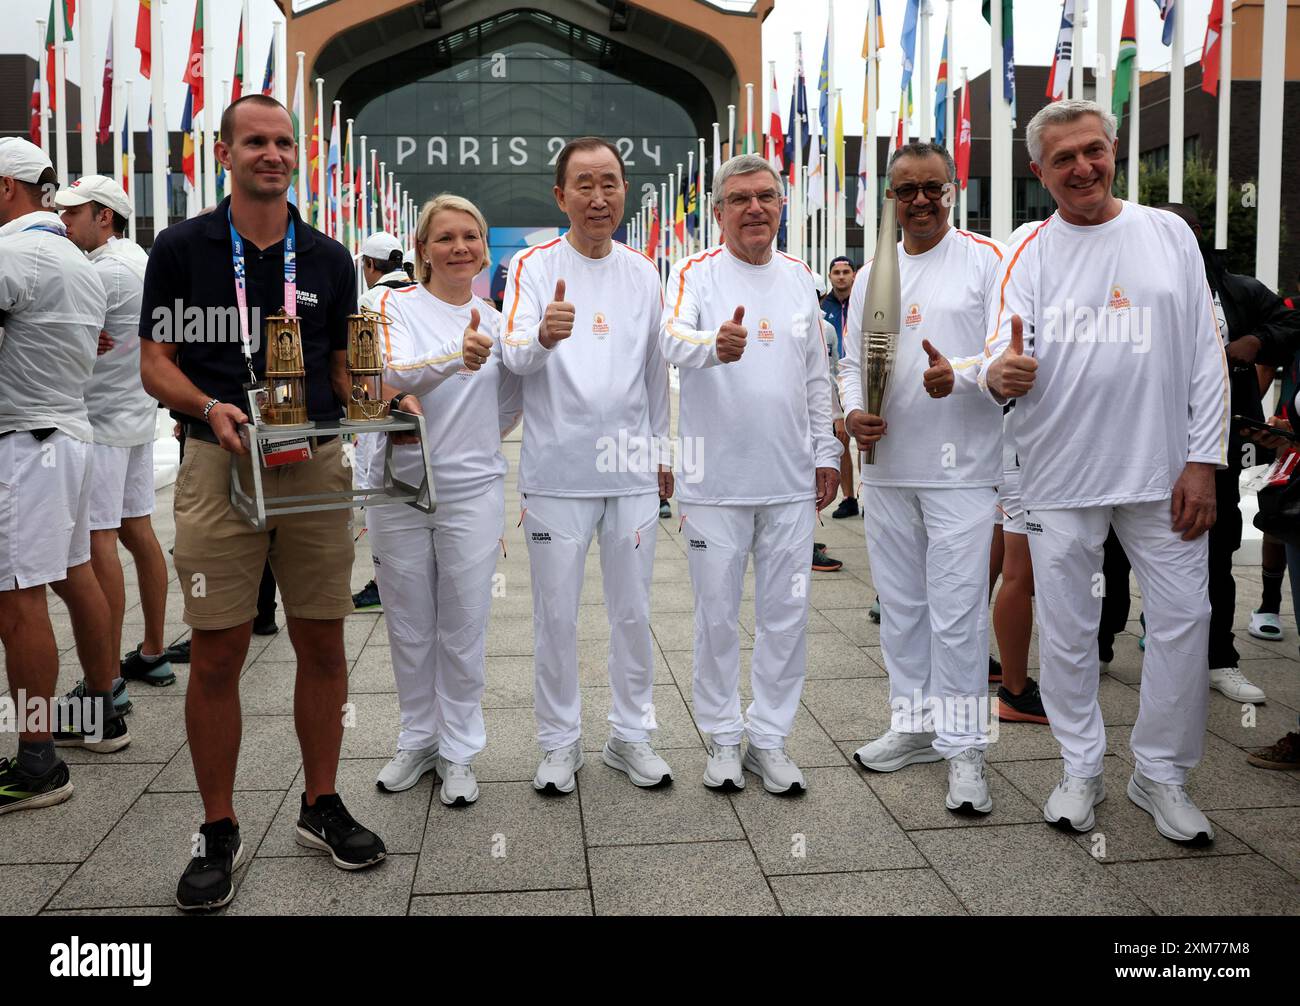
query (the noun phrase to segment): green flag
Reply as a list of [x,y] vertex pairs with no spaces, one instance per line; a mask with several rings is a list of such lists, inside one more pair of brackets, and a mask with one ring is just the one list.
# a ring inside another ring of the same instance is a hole
[[[68,0],[63,0],[64,42],[73,42],[72,22],[74,17],[75,6],[70,12]],[[54,33],[55,29],[55,0],[51,0],[47,24],[47,29],[45,42],[47,47],[51,47],[55,45]]]
[[1112,110],[1117,119],[1117,124],[1122,123],[1124,106],[1128,103],[1131,91],[1132,77],[1136,69],[1137,50],[1135,24],[1134,0],[1128,0],[1123,21],[1113,85]]

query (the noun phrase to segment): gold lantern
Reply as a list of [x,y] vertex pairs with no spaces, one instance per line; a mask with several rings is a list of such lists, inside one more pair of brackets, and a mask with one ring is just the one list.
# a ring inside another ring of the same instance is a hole
[[349,377],[350,391],[345,422],[350,425],[381,422],[388,418],[390,404],[383,398],[382,385],[383,362],[378,343],[378,329],[381,319],[379,315],[364,308],[360,314],[348,316],[346,364]]
[[260,406],[261,420],[265,425],[282,428],[309,427],[305,378],[299,319],[280,313],[265,319],[264,331],[266,343],[265,389]]

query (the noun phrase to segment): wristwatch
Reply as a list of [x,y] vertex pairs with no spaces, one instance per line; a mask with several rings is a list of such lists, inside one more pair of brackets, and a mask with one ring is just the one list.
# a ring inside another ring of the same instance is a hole
[[210,413],[214,407],[221,403],[216,398],[208,400],[202,411],[202,418],[204,422],[208,422],[209,420]]
[[400,402],[410,393],[402,392],[395,395],[391,400],[389,404],[391,414],[399,411]]

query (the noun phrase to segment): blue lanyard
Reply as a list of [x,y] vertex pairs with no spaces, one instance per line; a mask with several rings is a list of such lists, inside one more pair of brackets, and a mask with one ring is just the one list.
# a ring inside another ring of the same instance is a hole
[[54,234],[62,237],[66,237],[66,231],[56,227],[44,224],[34,224],[23,229],[23,232],[39,230]]
[[[252,366],[252,347],[247,304],[245,260],[242,240],[234,226],[228,208],[228,221],[232,243],[232,262],[234,274],[236,297],[241,333],[241,342],[251,380],[256,383],[257,379]],[[295,227],[293,217],[290,213],[283,245],[284,275],[284,313],[290,317],[296,316],[296,272]]]

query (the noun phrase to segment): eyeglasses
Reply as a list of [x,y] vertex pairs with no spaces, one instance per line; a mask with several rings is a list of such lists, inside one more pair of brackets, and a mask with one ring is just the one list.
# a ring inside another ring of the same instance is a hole
[[893,188],[893,192],[896,198],[901,202],[910,204],[916,199],[918,194],[923,192],[929,202],[939,202],[943,196],[949,183],[928,182],[921,185],[906,183]]
[[770,208],[779,203],[781,197],[779,193],[773,190],[767,190],[762,192],[750,194],[733,194],[726,197],[725,201],[728,207],[735,209],[746,209],[755,198],[763,208]]

